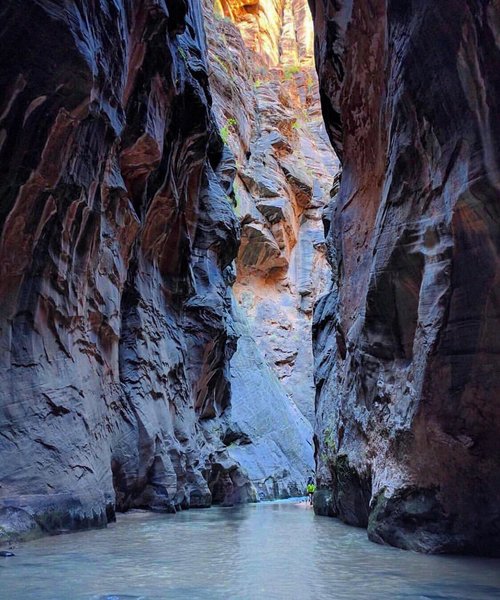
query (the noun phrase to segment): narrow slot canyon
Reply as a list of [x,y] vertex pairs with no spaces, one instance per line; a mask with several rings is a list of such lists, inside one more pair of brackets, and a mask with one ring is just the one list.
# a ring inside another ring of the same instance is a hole
[[250,14],[233,3],[215,4],[215,14],[206,15],[210,82],[214,103],[214,111],[227,147],[222,169],[232,183],[228,198],[241,224],[241,241],[235,262],[234,311],[239,334],[237,349],[230,362],[231,380],[231,410],[236,419],[242,419],[235,429],[246,432],[242,444],[232,435],[235,443],[227,450],[255,481],[266,481],[265,487],[257,486],[260,499],[280,498],[303,495],[308,477],[314,475],[313,436],[315,390],[312,345],[312,316],[315,302],[328,286],[331,272],[326,257],[323,216],[331,201],[332,175],[339,172],[339,163],[328,139],[321,115],[318,86],[312,52],[312,20],[304,2],[282,2],[275,5],[274,28],[270,27],[271,7],[257,4]]
[[489,600],[500,594],[500,51],[500,8],[495,0],[214,0],[13,0],[0,6],[0,458],[0,600],[106,600],[298,598],[311,593],[319,599],[442,598],[448,600]]

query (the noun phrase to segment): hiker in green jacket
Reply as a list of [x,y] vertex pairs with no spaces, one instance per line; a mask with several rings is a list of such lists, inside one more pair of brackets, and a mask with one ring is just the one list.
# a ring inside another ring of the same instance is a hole
[[312,505],[313,503],[313,495],[316,489],[314,482],[312,477],[309,477],[307,484],[307,493],[309,500],[309,504]]

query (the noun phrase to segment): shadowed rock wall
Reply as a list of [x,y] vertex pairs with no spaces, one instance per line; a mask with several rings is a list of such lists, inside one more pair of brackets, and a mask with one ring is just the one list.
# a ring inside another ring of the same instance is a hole
[[[228,448],[253,441],[230,414],[231,391],[229,362],[237,347],[238,334],[232,315],[230,286],[234,279],[232,266],[239,244],[239,224],[227,196],[231,183],[221,170],[225,148],[212,112],[206,59],[207,51],[200,3],[181,0],[102,1],[93,3],[75,1],[21,0],[2,5],[0,88],[0,370],[0,538],[106,524],[116,511],[138,506],[162,510],[256,499],[258,491],[271,498],[275,488],[257,489],[248,473],[227,453]],[[274,420],[272,404],[262,409],[272,424],[287,430],[292,448],[304,443],[303,422]],[[276,488],[281,495],[302,487],[311,459],[292,455],[300,483],[285,478]]]
[[324,490],[318,495],[317,510],[367,528],[371,540],[428,552],[500,553],[500,260],[500,48],[500,9],[497,2],[470,0],[416,1],[312,0],[316,49],[323,111],[330,137],[343,165],[342,181],[333,212],[328,244],[334,275],[332,290],[320,302],[314,315],[317,370],[317,454],[319,483]]

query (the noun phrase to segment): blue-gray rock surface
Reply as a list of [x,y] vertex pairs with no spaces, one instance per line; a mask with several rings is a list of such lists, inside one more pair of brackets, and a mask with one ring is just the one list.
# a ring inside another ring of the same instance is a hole
[[332,288],[315,310],[317,417],[316,437],[320,487],[334,491],[332,502],[320,497],[320,510],[336,514],[347,522],[367,527],[371,540],[426,552],[500,553],[500,203],[500,10],[498,2],[487,0],[421,0],[417,1],[311,0],[316,34],[315,44],[324,118],[343,167],[340,190],[326,221],[331,223],[327,244],[333,271]]
[[[136,507],[168,511],[226,501],[233,487],[251,490],[236,502],[255,496],[253,479],[269,477],[260,488],[273,498],[272,474],[260,463],[257,477],[247,459],[244,468],[224,449],[232,444],[227,416],[231,406],[230,362],[239,342],[232,312],[233,261],[239,246],[240,224],[229,199],[232,177],[225,169],[229,157],[213,112],[201,2],[178,0],[100,0],[92,4],[73,0],[16,0],[0,6],[0,90],[0,432],[0,540],[106,525],[118,511]],[[279,494],[302,487],[306,472],[296,481],[280,475]],[[303,423],[290,423],[295,436],[303,435]],[[259,445],[266,434],[260,421],[256,428]],[[267,405],[269,423],[282,417],[273,415],[273,403]],[[250,446],[254,443],[251,432],[240,432]]]

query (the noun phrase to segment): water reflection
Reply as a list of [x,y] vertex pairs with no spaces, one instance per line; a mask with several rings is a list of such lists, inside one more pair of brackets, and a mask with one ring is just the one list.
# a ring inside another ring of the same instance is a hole
[[368,543],[364,531],[345,526],[334,520],[317,517],[304,505],[279,503],[183,512],[176,515],[162,515],[138,512],[125,515],[109,529],[43,539],[19,547],[16,551],[17,557],[0,561],[0,598],[7,600],[166,600],[247,600],[251,599],[284,600],[307,597],[318,599],[355,600],[391,598],[402,599],[490,600],[500,596],[500,560],[426,556]]

